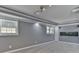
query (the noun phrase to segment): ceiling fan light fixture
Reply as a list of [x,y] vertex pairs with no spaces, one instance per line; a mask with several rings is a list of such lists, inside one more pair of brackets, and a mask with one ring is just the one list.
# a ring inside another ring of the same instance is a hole
[[44,10],[45,12],[47,8],[48,10],[48,8],[53,6],[52,5],[41,5],[39,10],[35,11],[34,14],[38,15],[42,13]]

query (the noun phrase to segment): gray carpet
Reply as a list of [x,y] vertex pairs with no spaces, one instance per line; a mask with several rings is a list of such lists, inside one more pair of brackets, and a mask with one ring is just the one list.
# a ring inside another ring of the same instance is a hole
[[51,42],[50,42],[46,44],[41,45],[34,47],[26,49],[21,50],[14,53],[78,53],[79,51],[79,44],[69,43],[57,41],[53,41]]

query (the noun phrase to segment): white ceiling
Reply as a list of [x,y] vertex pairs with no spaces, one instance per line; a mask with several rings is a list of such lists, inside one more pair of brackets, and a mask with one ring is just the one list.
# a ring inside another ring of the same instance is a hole
[[53,21],[59,23],[64,23],[73,21],[74,23],[74,20],[77,20],[76,16],[71,12],[72,10],[73,9],[79,6],[75,5],[55,5],[49,8],[40,14],[38,15],[37,15],[33,13],[37,10],[39,10],[40,5],[3,5],[6,7],[14,9],[22,12],[30,14],[34,16],[42,18],[48,20]]

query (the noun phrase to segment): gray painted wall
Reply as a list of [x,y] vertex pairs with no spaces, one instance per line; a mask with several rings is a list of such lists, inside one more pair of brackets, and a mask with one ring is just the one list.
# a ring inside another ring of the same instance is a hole
[[[74,32],[75,31],[79,33],[79,27],[78,27],[75,25],[71,25],[69,26],[61,26],[61,29],[59,29],[59,32]],[[76,36],[59,36],[59,40],[62,41],[70,42],[75,43],[79,43],[79,35],[78,37]]]
[[[0,52],[6,51],[19,48],[26,47],[32,45],[41,43],[54,40],[54,35],[47,35],[46,33],[46,29],[45,25],[41,25],[38,27],[34,26],[36,25],[32,23],[28,23],[21,21],[19,21],[19,35],[17,36],[10,36],[0,37]],[[0,17],[1,18],[7,19],[11,19],[11,20],[14,18],[4,17]],[[12,48],[9,48],[9,46],[12,46]],[[16,20],[16,19],[15,18],[15,20]]]

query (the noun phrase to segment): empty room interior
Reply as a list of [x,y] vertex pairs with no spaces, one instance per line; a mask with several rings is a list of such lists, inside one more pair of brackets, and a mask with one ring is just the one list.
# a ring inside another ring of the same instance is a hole
[[0,53],[76,53],[74,52],[79,53],[79,5],[0,5]]

